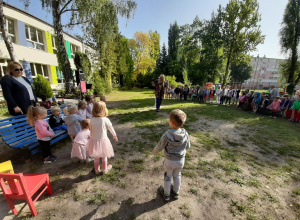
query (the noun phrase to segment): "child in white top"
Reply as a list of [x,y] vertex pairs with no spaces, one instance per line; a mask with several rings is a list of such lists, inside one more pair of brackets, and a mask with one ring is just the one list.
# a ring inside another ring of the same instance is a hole
[[95,100],[94,101],[94,96],[92,95],[87,95],[86,94],[85,99],[87,103],[87,109],[86,107],[87,113],[87,118],[92,118],[92,114],[93,104]]
[[88,159],[88,153],[87,144],[90,137],[90,129],[89,131],[90,125],[90,119],[85,119],[81,121],[81,124],[82,130],[78,132],[74,140],[72,149],[71,154],[71,158],[76,158],[80,159],[81,162],[85,162],[83,161],[89,162]]
[[67,116],[65,119],[65,122],[67,126],[68,133],[71,138],[72,142],[73,140],[77,134],[81,129],[81,125],[80,124],[83,119],[84,121],[84,118],[83,118],[77,114],[78,110],[77,106],[75,105],[71,105],[65,108],[64,107],[64,111]]
[[86,110],[87,106],[87,102],[83,100],[82,100],[78,102],[78,112],[77,114],[83,118],[86,119],[87,117],[87,108]]
[[55,135],[53,131],[45,119],[47,116],[47,109],[43,107],[33,107],[32,105],[28,107],[27,114],[27,120],[29,124],[33,127],[34,124],[35,126],[35,130],[38,141],[40,145],[40,148],[42,152],[45,164],[48,163],[52,163],[56,161],[57,157],[51,153],[50,142],[51,140]]
[[107,136],[107,129],[110,131],[116,141],[118,140],[116,133],[110,121],[107,117],[108,111],[104,102],[100,101],[101,102],[95,102],[92,113],[93,117],[90,123],[90,139],[88,143],[88,149],[90,157],[94,157],[95,174],[100,174],[100,158],[102,158],[102,173],[104,174],[108,172],[108,171],[112,169],[112,165],[107,165],[107,158],[113,157],[114,153],[113,148],[109,139]]

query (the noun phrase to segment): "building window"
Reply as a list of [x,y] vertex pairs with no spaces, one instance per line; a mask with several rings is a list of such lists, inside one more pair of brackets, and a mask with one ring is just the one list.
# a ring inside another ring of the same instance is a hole
[[[15,43],[15,32],[14,25],[14,21],[9,19],[6,19],[6,26],[8,33],[8,37],[10,41],[10,42]],[[2,33],[1,31],[0,34],[0,39],[3,40]]]
[[30,63],[31,70],[32,74],[33,79],[34,78],[39,74],[43,76],[47,79],[49,80],[48,70],[46,65],[38,64],[34,63]]
[[53,52],[55,54],[57,54],[57,40],[56,36],[52,36],[52,40]]
[[78,46],[71,44],[71,55],[73,59],[75,57],[75,53],[79,51],[79,50]]
[[44,45],[43,40],[42,31],[38,30],[35,28],[31,27],[27,25],[25,25],[25,29],[27,42],[27,46],[33,48],[41,50],[44,50]]
[[56,73],[57,75],[57,79],[58,83],[64,83],[64,77],[62,71],[61,72],[57,66]]

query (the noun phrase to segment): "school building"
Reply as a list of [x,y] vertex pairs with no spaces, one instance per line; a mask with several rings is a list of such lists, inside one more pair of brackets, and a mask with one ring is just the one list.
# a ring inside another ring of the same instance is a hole
[[284,59],[269,58],[265,57],[266,56],[262,57],[256,56],[258,57],[253,57],[250,65],[254,68],[251,74],[251,78],[247,80],[242,84],[242,88],[245,89],[247,88],[252,89],[266,89],[273,85],[278,88],[278,86],[279,88],[281,83],[279,81],[280,76],[279,71],[279,66],[282,61],[284,61]]
[[[24,74],[31,82],[39,73],[49,80],[50,84],[53,89],[60,89],[64,87],[64,77],[62,73],[58,68],[57,53],[57,47],[55,39],[55,35],[53,26],[46,22],[26,12],[8,4],[4,4],[3,8],[6,19],[6,23],[10,40],[13,44],[14,49],[19,61],[24,66]],[[75,76],[74,54],[78,51],[85,53],[92,51],[92,49],[84,44],[79,40],[64,32],[65,45],[71,66],[74,72],[73,75]],[[0,74],[2,78],[6,74],[7,66],[10,61],[10,57],[1,34],[0,36]]]

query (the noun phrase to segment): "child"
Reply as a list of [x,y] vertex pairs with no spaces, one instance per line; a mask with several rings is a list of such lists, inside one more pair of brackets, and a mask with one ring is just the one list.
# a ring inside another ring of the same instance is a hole
[[64,123],[66,122],[63,119],[63,115],[61,115],[61,108],[58,106],[53,106],[52,105],[51,110],[52,115],[50,115],[49,122],[49,124],[53,131],[60,130],[67,130],[67,126]]
[[100,102],[101,101],[106,103],[107,99],[106,101],[106,96],[102,95],[100,98]]
[[286,117],[285,112],[286,112],[285,109],[286,111],[288,104],[289,106],[290,100],[289,101],[288,96],[286,93],[284,96],[283,94],[283,99],[281,101],[281,105],[280,103],[281,107],[281,112],[283,117]]
[[185,129],[181,128],[186,120],[186,114],[182,111],[177,109],[170,112],[169,122],[169,126],[173,129],[165,132],[156,146],[153,151],[153,155],[163,150],[164,148],[164,153],[165,157],[164,162],[164,186],[160,186],[160,190],[166,202],[170,200],[171,183],[172,176],[174,186],[172,190],[174,198],[177,199],[179,198],[179,193],[181,181],[181,170],[183,169],[185,158],[186,150],[190,148],[190,141],[189,136]]
[[225,88],[223,87],[220,93],[220,105],[223,105],[226,95],[225,97]]
[[171,98],[171,89],[169,85],[166,89],[166,98],[169,99]]
[[285,118],[286,117],[288,119],[290,119],[292,115],[292,111],[293,111],[291,108],[293,105],[295,101],[295,97],[293,96],[292,96],[290,101],[287,106],[283,114]]
[[64,110],[67,115],[67,116],[65,119],[65,123],[67,124],[67,128],[69,136],[70,136],[72,141],[76,137],[77,133],[81,130],[81,126],[80,124],[83,119],[84,121],[84,118],[83,118],[77,114],[78,110],[77,106],[75,105],[71,105],[67,107]]
[[28,107],[27,116],[27,120],[29,124],[33,127],[34,124],[35,126],[35,130],[36,134],[43,156],[44,160],[44,164],[56,162],[57,156],[53,155],[51,152],[50,145],[50,141],[55,135],[53,131],[50,127],[46,120],[44,120],[47,116],[47,109],[43,107],[33,107],[32,105]]
[[220,102],[220,95],[221,91],[220,86],[218,86],[215,92],[216,96],[216,103],[219,104]]
[[237,108],[242,109],[244,104],[245,104],[246,98],[246,93],[244,92],[242,92],[242,96],[240,98],[239,96],[238,102],[239,100],[239,104]]
[[269,104],[268,95],[264,95],[263,98],[261,105],[259,109],[259,112],[258,113],[262,115],[266,115],[267,113],[267,108]]
[[215,92],[214,88],[212,87],[209,94],[209,100],[210,104],[212,104]]
[[107,129],[110,131],[116,142],[118,139],[114,129],[113,130],[112,124],[108,118],[108,111],[104,102],[100,101],[101,102],[95,102],[92,113],[93,117],[90,123],[90,128],[91,132],[90,135],[90,139],[88,143],[88,149],[90,157],[94,157],[95,174],[100,174],[100,169],[99,162],[101,157],[102,161],[102,173],[105,174],[112,169],[112,165],[107,165],[107,157],[109,158],[114,156],[113,148],[110,141],[107,136]]
[[259,105],[261,101],[260,93],[259,92],[255,92],[254,95],[254,97],[252,101],[253,105],[253,112],[256,113],[259,107]]
[[299,123],[300,119],[300,95],[298,95],[298,99],[296,100],[291,108],[292,109],[294,110],[294,117],[292,119],[293,122]]
[[202,86],[198,93],[199,95],[199,102],[204,102],[204,97],[205,91],[203,87]]
[[197,90],[195,87],[192,94],[192,101],[196,101],[197,97]]
[[83,118],[86,119],[87,117],[87,102],[83,100],[82,100],[78,102],[78,112],[77,114]]
[[85,96],[85,100],[87,103],[87,109],[86,107],[87,113],[87,118],[92,118],[92,111],[93,107],[94,99],[93,95],[87,95]]
[[[228,101],[228,106],[230,106],[231,102],[231,97],[232,99],[233,92],[230,88],[229,86],[227,92],[227,94],[225,91],[226,97],[226,98],[225,104],[226,106]],[[225,90],[226,92],[226,89]]]
[[79,131],[74,140],[72,149],[71,154],[71,158],[75,158],[73,157],[79,158],[81,162],[85,162],[83,161],[89,162],[88,157],[88,151],[87,144],[90,137],[90,129],[89,131],[90,125],[90,119],[85,119],[81,121],[81,125],[82,129],[83,130]]
[[171,86],[171,99],[175,99],[175,87],[173,86]]
[[280,97],[277,96],[273,99],[275,100],[271,103],[272,104],[268,106],[268,110],[269,108],[272,112],[272,116],[269,117],[272,117],[273,115],[273,118],[277,118],[278,114],[279,115],[280,110],[280,106],[281,100],[280,102]]

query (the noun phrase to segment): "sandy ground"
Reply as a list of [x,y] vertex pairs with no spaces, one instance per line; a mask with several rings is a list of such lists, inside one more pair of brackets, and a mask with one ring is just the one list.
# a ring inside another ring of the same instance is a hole
[[[291,196],[291,190],[300,186],[292,181],[286,181],[285,176],[258,173],[256,177],[262,185],[258,187],[242,186],[231,181],[232,176],[227,177],[221,169],[207,175],[200,171],[194,170],[195,176],[191,177],[183,176],[180,197],[177,201],[173,199],[167,203],[163,200],[157,190],[163,182],[163,172],[162,167],[163,157],[156,161],[150,156],[131,150],[126,143],[135,140],[141,140],[139,134],[144,131],[129,122],[124,124],[113,123],[120,141],[117,145],[111,138],[115,151],[116,156],[108,161],[114,164],[118,164],[120,170],[127,174],[119,176],[112,182],[99,181],[103,176],[96,177],[93,171],[93,163],[88,164],[72,163],[70,160],[71,142],[68,138],[56,145],[54,151],[59,158],[55,164],[42,164],[39,156],[32,157],[21,152],[17,152],[0,145],[0,155],[7,154],[3,158],[11,157],[14,163],[15,173],[49,173],[53,190],[53,195],[49,197],[46,193],[35,204],[38,214],[37,219],[171,219],[297,219],[294,209],[297,202]],[[209,132],[214,136],[222,140],[229,140],[242,143],[245,131],[235,123],[224,121],[210,120],[205,118],[194,122],[195,128],[192,132]],[[190,156],[189,166],[197,165],[199,158],[206,161],[219,161],[220,157],[216,150],[204,151],[196,138],[191,135],[192,148],[189,152]],[[17,204],[18,215],[14,216],[6,203],[4,196],[0,194],[0,219],[8,220],[17,218],[24,219],[30,218],[30,212],[28,206],[22,202]],[[259,148],[251,143],[245,143],[244,147],[236,146],[237,149],[242,149],[245,155],[255,156],[260,162],[285,163],[285,158],[277,154],[263,155],[259,153]],[[249,179],[251,172],[256,172],[257,168],[241,162],[242,173],[236,173],[237,177]],[[129,161],[138,158],[144,159],[145,169],[140,172],[132,171]],[[94,199],[97,194],[99,201],[95,203],[88,202]],[[152,149],[155,145],[149,147],[145,142],[145,147]],[[221,178],[216,178],[216,173],[220,174]]]

